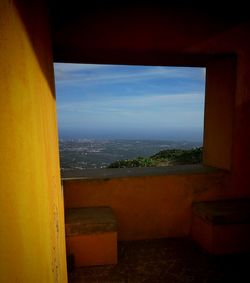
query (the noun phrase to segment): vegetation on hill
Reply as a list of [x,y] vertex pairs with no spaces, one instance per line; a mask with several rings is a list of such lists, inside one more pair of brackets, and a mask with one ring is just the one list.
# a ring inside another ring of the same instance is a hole
[[119,160],[112,163],[107,168],[120,168],[143,167],[151,167],[170,166],[175,165],[194,164],[198,164],[202,162],[202,154],[203,148],[198,146],[198,148],[188,149],[190,150],[176,149],[162,150],[156,154],[151,156],[147,158],[143,157],[138,157],[134,159],[123,160]]

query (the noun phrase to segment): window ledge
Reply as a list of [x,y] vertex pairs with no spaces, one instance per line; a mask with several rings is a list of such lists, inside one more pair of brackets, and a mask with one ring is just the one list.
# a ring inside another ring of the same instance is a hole
[[227,172],[224,170],[215,168],[202,165],[183,165],[163,167],[146,167],[140,168],[136,167],[132,168],[113,168],[97,169],[75,170],[64,171],[61,173],[62,177],[62,180],[75,179],[106,179],[117,178],[136,177],[151,176],[178,175],[201,174],[214,173],[218,173]]

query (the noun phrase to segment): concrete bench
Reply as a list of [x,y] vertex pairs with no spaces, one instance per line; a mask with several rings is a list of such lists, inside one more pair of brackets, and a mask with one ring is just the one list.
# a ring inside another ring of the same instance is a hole
[[67,255],[73,255],[74,259],[74,263],[75,267],[82,266],[117,264],[117,222],[111,207],[85,207],[83,208],[76,208],[66,209],[65,214],[66,245],[67,249]]
[[250,199],[235,199],[233,200],[226,200],[202,202],[197,202],[192,205],[192,216],[191,237],[201,245],[204,249],[213,254],[225,254],[230,253],[250,251]]

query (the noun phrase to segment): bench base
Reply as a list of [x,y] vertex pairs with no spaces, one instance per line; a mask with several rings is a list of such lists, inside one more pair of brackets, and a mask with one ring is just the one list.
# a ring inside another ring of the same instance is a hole
[[211,223],[206,222],[206,221],[197,215],[193,214],[192,219],[191,235],[192,239],[198,243],[203,249],[212,254],[216,254],[220,255],[225,254],[245,252],[250,251],[250,224],[234,224],[218,225]]
[[73,266],[79,267],[83,266],[102,265],[117,264],[117,222],[113,210],[109,207],[83,207],[81,208],[74,208],[66,209],[65,214],[66,244],[68,262],[72,262]]
[[103,233],[84,235],[70,236],[66,237],[67,255],[73,255],[74,259],[74,264],[76,267],[85,266],[102,265],[117,264],[117,232],[106,232],[108,233]]

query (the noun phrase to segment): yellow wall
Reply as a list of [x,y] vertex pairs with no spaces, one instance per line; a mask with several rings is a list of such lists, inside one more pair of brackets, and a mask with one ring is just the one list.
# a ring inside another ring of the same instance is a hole
[[33,1],[36,3],[25,6],[15,5],[13,1],[1,0],[0,5],[0,282],[67,282],[65,252],[63,204],[63,196],[61,191],[59,166],[57,132],[51,48],[44,7],[40,5],[42,1]]
[[63,181],[65,205],[66,208],[75,207],[101,206],[106,205],[112,207],[118,220],[118,236],[119,240],[151,239],[153,238],[185,236],[189,235],[191,220],[191,205],[193,201],[222,198],[230,191],[230,175],[222,171],[214,173],[195,173],[195,169],[193,173],[167,173],[163,176],[127,177],[100,179],[75,179]]

